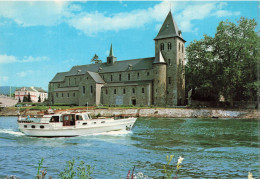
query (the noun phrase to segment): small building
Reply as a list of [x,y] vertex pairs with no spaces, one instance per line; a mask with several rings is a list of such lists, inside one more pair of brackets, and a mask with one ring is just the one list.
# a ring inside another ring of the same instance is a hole
[[40,102],[41,102],[45,101],[48,97],[48,93],[44,90],[42,88],[34,87],[24,87],[16,89],[15,94],[15,99],[19,101],[19,98],[22,103],[24,100],[25,95],[28,99],[28,96],[30,96],[32,102],[36,103],[39,102],[39,98],[40,98]]
[[143,105],[148,106],[152,105],[159,106],[172,106],[183,105],[185,100],[185,80],[184,76],[185,68],[185,50],[184,45],[186,41],[183,39],[182,34],[173,18],[171,12],[169,12],[158,34],[154,39],[155,49],[155,56],[153,57],[118,61],[113,52],[112,44],[111,44],[109,56],[107,58],[106,62],[101,63],[77,66],[72,67],[70,71],[57,73],[49,83],[49,100],[50,104],[58,104],[95,105]]

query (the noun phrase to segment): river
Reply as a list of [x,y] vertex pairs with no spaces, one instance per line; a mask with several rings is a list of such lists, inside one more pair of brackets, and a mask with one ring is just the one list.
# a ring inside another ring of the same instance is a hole
[[0,117],[0,177],[15,175],[23,179],[32,179],[36,176],[38,163],[44,157],[43,167],[47,170],[47,176],[52,176],[52,178],[57,178],[59,172],[63,170],[68,160],[75,159],[77,164],[82,160],[94,167],[93,177],[99,179],[113,179],[126,178],[127,172],[135,166],[135,172],[142,172],[146,175],[153,178],[159,178],[163,176],[163,166],[166,162],[166,155],[174,154],[173,164],[175,165],[179,156],[185,157],[178,175],[179,178],[247,178],[248,172],[251,171],[256,179],[259,177],[258,167],[260,166],[259,155],[259,140],[258,136],[259,124],[259,120],[249,119],[202,119],[198,118],[194,119],[139,118],[131,132],[121,131],[111,132],[92,135],[68,138],[34,138],[23,135],[17,128],[16,117]]

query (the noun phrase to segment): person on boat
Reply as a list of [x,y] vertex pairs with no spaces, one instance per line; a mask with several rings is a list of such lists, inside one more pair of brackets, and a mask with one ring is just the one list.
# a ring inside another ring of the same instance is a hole
[[28,115],[26,119],[26,120],[30,120],[30,116]]
[[50,106],[49,109],[46,111],[50,114],[53,114],[54,112],[51,108]]

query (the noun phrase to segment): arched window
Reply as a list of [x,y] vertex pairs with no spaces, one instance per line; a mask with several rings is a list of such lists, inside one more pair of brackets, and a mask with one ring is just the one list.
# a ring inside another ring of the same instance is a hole
[[130,80],[130,72],[128,75],[128,80]]
[[160,46],[161,51],[165,50],[164,49],[164,43],[161,43]]
[[180,50],[180,46],[181,46],[179,42],[179,52]]
[[135,88],[132,88],[132,92],[135,93]]
[[114,89],[114,94],[116,94],[116,89]]
[[91,93],[93,93],[93,87],[91,85],[90,88]]
[[172,46],[172,45],[169,41],[168,46],[168,50],[171,50]]
[[108,94],[108,90],[106,88],[106,94]]
[[124,95],[126,91],[124,87],[123,92]]
[[182,44],[182,54],[184,51],[184,46]]
[[119,81],[121,81],[121,74],[119,74]]
[[113,76],[111,74],[111,81],[113,81]]
[[168,65],[171,65],[171,62],[169,58],[168,61]]

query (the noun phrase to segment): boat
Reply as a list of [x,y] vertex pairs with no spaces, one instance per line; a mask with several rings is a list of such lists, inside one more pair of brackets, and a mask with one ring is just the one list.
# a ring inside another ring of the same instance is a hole
[[96,119],[92,119],[90,112],[68,112],[59,114],[51,113],[45,114],[39,118],[35,117],[30,119],[30,116],[24,117],[18,116],[18,127],[20,131],[26,135],[34,137],[72,137],[105,132],[123,130],[131,130],[135,123],[137,118],[131,117],[118,119],[112,118],[107,118],[101,117]]

